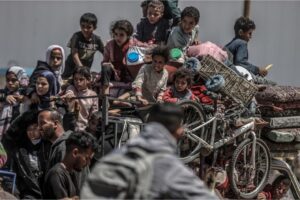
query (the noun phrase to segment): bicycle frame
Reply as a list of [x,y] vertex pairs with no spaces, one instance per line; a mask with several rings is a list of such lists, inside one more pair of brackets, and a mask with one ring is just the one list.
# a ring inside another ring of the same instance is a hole
[[[185,129],[186,136],[192,139],[193,141],[198,142],[207,148],[214,150],[219,148],[226,144],[231,142],[232,141],[236,138],[250,131],[253,132],[254,128],[254,121],[250,122],[251,123],[246,124],[239,128],[233,131],[233,132],[232,136],[228,136],[219,140],[216,142],[214,142],[215,135],[216,133],[217,117],[215,116],[203,124],[191,130]],[[211,123],[213,123],[211,138],[211,140],[210,144],[209,144],[201,138],[197,136],[197,135],[192,132],[194,132],[210,124]]]

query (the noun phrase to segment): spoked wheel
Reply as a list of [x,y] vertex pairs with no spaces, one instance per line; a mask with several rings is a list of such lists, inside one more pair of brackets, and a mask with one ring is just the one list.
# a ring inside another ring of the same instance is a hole
[[201,105],[195,102],[191,101],[183,101],[178,104],[183,108],[184,112],[184,119],[183,123],[185,128],[185,134],[183,138],[179,141],[179,152],[180,156],[185,163],[188,163],[199,157],[199,152],[198,150],[200,149],[201,145],[194,136],[198,137],[206,141],[207,141],[207,134],[206,127],[203,127],[198,130],[194,131],[192,130],[197,127],[198,127],[203,124],[206,120],[206,116]]
[[229,174],[229,178],[231,187],[234,192],[237,196],[239,198],[251,199],[257,196],[259,192],[263,190],[268,180],[270,171],[270,153],[269,149],[265,143],[260,139],[256,139],[255,158],[255,167],[252,163],[253,140],[249,138],[241,143],[234,152],[232,157]]

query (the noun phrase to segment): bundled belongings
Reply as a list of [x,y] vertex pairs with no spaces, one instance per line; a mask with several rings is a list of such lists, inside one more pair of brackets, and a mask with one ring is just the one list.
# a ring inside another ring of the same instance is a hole
[[263,134],[268,140],[266,141],[270,149],[273,156],[278,157],[287,158],[291,158],[295,157],[300,149],[300,87],[286,86],[267,86],[266,90],[256,93],[256,99],[259,105],[263,105],[260,109],[262,117],[269,122],[268,128],[263,130]]
[[269,126],[271,129],[284,128],[295,128],[300,127],[300,116],[290,116],[288,117],[282,117],[266,118],[267,121],[269,121]]
[[196,45],[194,45],[189,47],[187,51],[187,55],[190,57],[202,57],[208,55],[212,56],[213,57],[220,62],[223,62],[227,60],[228,59],[228,55],[226,51],[225,51],[221,48],[215,44],[209,41]]
[[295,132],[294,134],[293,129],[279,129],[275,130],[272,130],[268,132],[267,133],[267,138],[274,142],[290,142],[294,141],[295,137]]
[[[279,117],[296,116],[300,116],[300,87],[286,86],[269,86],[262,92],[258,92],[256,95],[257,102],[262,105],[268,105],[268,106],[261,109],[261,112],[262,116],[267,117]],[[275,110],[272,108],[276,107],[277,109]]]

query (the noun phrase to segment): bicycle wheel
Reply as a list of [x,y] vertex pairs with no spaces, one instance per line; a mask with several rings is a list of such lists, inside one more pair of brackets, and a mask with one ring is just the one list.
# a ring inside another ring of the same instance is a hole
[[186,130],[186,132],[184,136],[180,141],[178,147],[179,145],[179,152],[180,156],[183,160],[186,163],[190,162],[198,157],[196,154],[198,154],[197,149],[200,149],[201,146],[196,139],[192,138],[190,134],[194,134],[206,141],[207,141],[207,132],[205,127],[199,129],[199,130],[192,132],[191,130],[206,122],[206,116],[203,110],[201,105],[197,103],[192,101],[187,100],[179,103],[179,105],[183,108],[184,112],[184,119],[183,123]]
[[[178,103],[183,109],[184,111],[184,118],[183,122],[184,126],[190,130],[191,130],[206,122],[206,115],[201,105],[201,104],[189,100],[185,100]],[[202,135],[205,131],[205,129],[204,127],[194,132],[198,135],[202,136],[201,133]],[[200,137],[203,139],[205,138]]]
[[252,165],[251,160],[252,154],[253,148],[252,150],[253,140],[249,138],[241,143],[234,152],[232,158],[229,170],[229,178],[231,187],[234,192],[237,196],[239,198],[251,199],[257,196],[259,192],[263,190],[268,180],[270,171],[270,152],[268,146],[260,139],[256,139],[255,160],[255,166]]

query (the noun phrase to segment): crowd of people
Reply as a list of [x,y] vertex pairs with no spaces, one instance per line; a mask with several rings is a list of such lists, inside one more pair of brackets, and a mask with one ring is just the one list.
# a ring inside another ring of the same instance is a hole
[[[78,199],[81,191],[83,198],[98,198],[102,197],[117,198],[134,197],[132,192],[122,196],[116,187],[101,182],[99,171],[106,170],[98,165],[93,157],[99,150],[98,140],[100,136],[99,129],[101,114],[101,96],[110,95],[116,81],[128,85],[127,91],[121,94],[117,98],[140,102],[139,106],[153,105],[145,130],[121,149],[118,155],[122,159],[134,148],[139,147],[145,152],[166,154],[153,161],[153,175],[147,196],[139,196],[150,198],[178,198],[213,199],[218,198],[207,189],[203,182],[185,167],[176,156],[176,140],[183,133],[182,122],[183,118],[181,109],[173,104],[185,100],[197,101],[204,104],[212,104],[212,100],[205,93],[206,89],[204,81],[196,74],[200,64],[199,59],[208,54],[238,73],[235,66],[239,65],[245,68],[253,75],[256,84],[269,72],[263,67],[257,67],[249,62],[247,45],[255,28],[254,22],[246,17],[239,17],[234,25],[235,34],[234,39],[223,48],[209,42],[200,42],[199,37],[199,27],[200,13],[198,9],[192,6],[187,7],[180,11],[176,1],[146,0],[141,5],[144,15],[134,29],[130,21],[123,19],[113,22],[110,29],[112,37],[105,45],[94,32],[97,27],[97,16],[92,13],[84,13],[80,19],[80,31],[74,33],[67,45],[70,49],[70,53],[67,57],[63,48],[58,45],[50,45],[46,52],[45,61],[38,61],[35,69],[29,79],[25,69],[19,66],[10,66],[6,73],[6,85],[0,92],[0,135],[1,139],[0,152],[0,168],[16,173],[16,189],[10,192],[18,199]],[[128,54],[133,47],[148,49],[142,63],[138,63],[140,68],[136,76],[129,71],[131,59]],[[91,71],[94,55],[98,50],[103,56],[101,67],[101,74],[95,78]],[[173,75],[165,67],[174,64],[180,66]],[[125,103],[120,101],[109,102],[111,107]],[[92,165],[94,169],[88,179]]]

